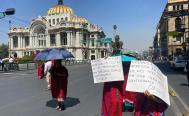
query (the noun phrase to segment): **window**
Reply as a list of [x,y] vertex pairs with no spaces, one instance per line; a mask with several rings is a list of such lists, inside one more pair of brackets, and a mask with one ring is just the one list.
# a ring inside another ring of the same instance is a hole
[[87,46],[86,45],[87,43],[87,35],[85,34],[83,34],[83,45]]
[[53,25],[55,25],[55,19],[53,19]]
[[92,39],[92,46],[94,47],[95,46],[94,43],[94,39]]
[[94,37],[94,35],[91,35],[91,37]]
[[49,24],[51,24],[51,19],[49,19]]
[[91,60],[95,60],[95,55],[91,55]]
[[60,35],[61,40],[59,41],[61,41],[61,45],[67,45],[67,33],[65,32],[61,32]]
[[177,10],[180,10],[180,8],[178,4],[177,6]]
[[56,43],[55,34],[50,34],[50,46],[56,46]]
[[95,53],[95,50],[91,50],[91,53]]
[[59,22],[59,18],[57,18],[57,25]]
[[61,22],[62,21],[65,19],[61,18]]
[[176,39],[176,41],[181,41],[181,36],[177,36]]
[[25,47],[29,46],[29,37],[27,36],[25,36]]
[[175,5],[173,5],[173,11],[176,10]]
[[183,10],[183,3],[181,6],[181,10]]
[[69,18],[65,17],[65,21],[68,21],[68,19]]
[[18,46],[18,38],[19,37],[15,36],[13,38],[13,48],[17,48]]

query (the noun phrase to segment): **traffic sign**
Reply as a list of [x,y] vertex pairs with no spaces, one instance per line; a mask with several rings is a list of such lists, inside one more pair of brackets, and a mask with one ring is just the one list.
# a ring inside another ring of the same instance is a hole
[[112,43],[112,38],[101,38],[100,41],[102,43]]

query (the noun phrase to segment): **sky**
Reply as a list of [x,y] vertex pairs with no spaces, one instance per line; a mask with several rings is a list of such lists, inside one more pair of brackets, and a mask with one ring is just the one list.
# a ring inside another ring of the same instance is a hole
[[[168,0],[64,0],[64,4],[72,8],[77,16],[80,16],[85,18],[90,22],[98,25],[102,27],[107,37],[113,38],[114,34],[113,25],[117,25],[117,29],[116,33],[120,36],[121,41],[123,41],[124,45],[123,47],[132,51],[136,51],[140,52],[147,49],[153,45],[153,38],[155,34],[157,25]],[[0,43],[8,44],[8,38],[7,34],[9,27],[9,20],[11,20],[11,25],[22,26],[29,26],[30,20],[39,16],[43,16],[47,15],[48,9],[52,7],[58,3],[58,0],[1,0],[0,7],[0,12],[4,11],[8,8],[16,8],[16,12],[13,16],[8,16],[0,20]]]

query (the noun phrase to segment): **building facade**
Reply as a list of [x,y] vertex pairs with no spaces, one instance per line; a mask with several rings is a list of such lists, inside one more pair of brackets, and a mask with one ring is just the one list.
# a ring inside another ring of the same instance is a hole
[[43,50],[49,48],[64,48],[71,52],[74,56],[75,60],[94,59],[100,58],[105,56],[110,48],[111,47],[109,44],[105,43],[101,43],[100,40],[101,38],[105,38],[105,35],[102,29],[102,28],[97,25],[90,23],[89,21],[82,17],[75,15],[73,10],[69,7],[65,5],[64,6],[63,0],[59,0],[57,5],[54,6],[47,11],[47,15],[45,16],[40,16],[37,18],[32,20],[29,26],[27,27],[16,27],[12,26],[12,27],[9,31],[8,36],[9,34],[9,54],[11,55],[16,53],[19,58],[21,58],[26,55],[32,55],[34,52]]
[[189,51],[189,47],[188,43],[189,35],[188,30],[189,32],[188,26],[189,28],[189,23],[188,19],[189,19],[188,11],[189,1],[187,0],[168,0],[168,2],[166,5],[156,29],[156,32],[154,38],[153,45],[154,49],[154,53],[155,57],[166,57],[174,55],[186,55]]

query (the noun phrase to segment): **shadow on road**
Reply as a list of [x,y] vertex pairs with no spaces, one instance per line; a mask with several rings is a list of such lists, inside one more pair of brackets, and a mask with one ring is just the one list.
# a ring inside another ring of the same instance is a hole
[[[67,97],[65,101],[64,100],[64,104],[66,108],[75,106],[76,105],[80,103],[80,100],[77,98],[75,98]],[[46,105],[47,107],[56,108],[57,105],[55,100],[50,100],[46,102]]]
[[185,83],[182,83],[179,85],[184,86],[189,86],[189,85]]

